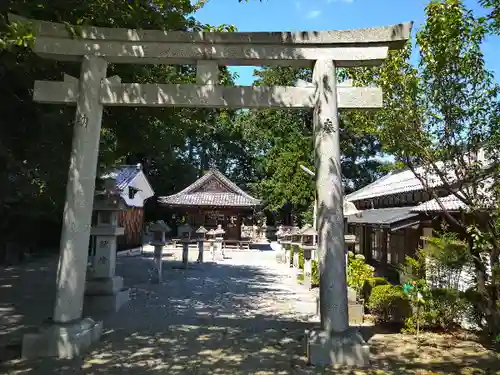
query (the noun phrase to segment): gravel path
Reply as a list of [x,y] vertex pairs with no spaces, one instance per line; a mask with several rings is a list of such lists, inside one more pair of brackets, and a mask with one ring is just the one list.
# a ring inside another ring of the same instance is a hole
[[[315,300],[313,294],[297,283],[295,276],[288,267],[276,263],[275,253],[271,251],[235,251],[226,253],[228,259],[192,266],[188,270],[174,269],[181,252],[177,250],[164,259],[164,282],[158,286],[148,283],[148,270],[152,264],[152,259],[139,257],[118,259],[117,274],[124,276],[126,284],[131,286],[132,301],[115,315],[104,318],[105,334],[99,344],[84,358],[70,361],[50,360],[10,362],[10,373],[21,373],[29,369],[31,374],[143,374],[147,372],[166,374],[292,374],[305,367],[305,349],[304,330],[311,327],[307,320],[315,312]],[[196,259],[197,251],[190,251],[190,259]]]

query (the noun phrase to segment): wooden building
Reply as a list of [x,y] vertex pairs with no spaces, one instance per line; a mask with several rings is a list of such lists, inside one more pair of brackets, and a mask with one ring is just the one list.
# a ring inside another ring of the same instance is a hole
[[118,237],[117,249],[123,250],[142,246],[144,226],[144,205],[146,200],[154,196],[154,192],[140,164],[136,165],[126,165],[118,166],[104,173],[101,177],[105,178],[113,177],[116,181],[116,185],[127,206],[126,210],[119,213],[119,225],[125,228],[125,234]]
[[[432,235],[433,229],[439,228],[435,213],[427,213],[421,205],[430,200],[430,194],[426,192],[420,181],[411,170],[407,169],[393,171],[363,188],[346,196],[345,200],[353,203],[360,212],[356,214],[347,216],[348,232],[357,236],[357,242],[355,248],[357,252],[362,253],[371,264],[375,266],[377,274],[388,278],[395,282],[400,281],[397,266],[404,262],[406,256],[414,256],[419,247],[423,246],[422,237]],[[435,188],[438,195],[442,196],[446,195],[437,182]]]
[[260,206],[260,201],[246,193],[216,169],[211,169],[207,173],[180,192],[174,195],[159,197],[158,201],[160,205],[173,209],[181,215],[186,216],[186,222],[195,230],[201,226],[203,226],[209,230],[215,229],[219,223],[225,231],[224,239],[228,242],[241,240],[241,227],[243,218],[254,214],[256,209]]

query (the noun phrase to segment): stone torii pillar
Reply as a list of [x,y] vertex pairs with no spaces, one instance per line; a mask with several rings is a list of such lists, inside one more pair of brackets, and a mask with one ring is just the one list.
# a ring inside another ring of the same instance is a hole
[[321,332],[313,331],[308,338],[308,358],[311,363],[317,365],[340,364],[363,366],[369,364],[369,348],[358,331],[349,327],[345,249],[343,207],[343,194],[340,152],[339,116],[337,98],[336,66],[334,61],[325,59],[316,61],[313,72],[313,83],[316,88],[316,103],[313,115],[315,138],[316,184],[317,196],[317,212],[318,252],[320,268],[320,302]]
[[[60,243],[60,252],[57,276],[55,304],[52,319],[53,325],[41,329],[38,333],[26,334],[23,338],[22,356],[26,358],[45,356],[52,356],[70,359],[99,339],[102,331],[102,323],[94,321],[90,318],[82,318],[88,255],[88,250],[95,185],[100,134],[103,109],[100,99],[101,80],[106,79],[107,61],[97,56],[83,56],[76,103],[76,112],[73,130],[73,137]],[[66,81],[77,82],[72,77],[66,76]]]

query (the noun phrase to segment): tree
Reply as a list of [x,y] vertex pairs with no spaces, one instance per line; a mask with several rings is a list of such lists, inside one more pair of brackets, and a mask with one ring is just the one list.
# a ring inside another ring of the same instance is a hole
[[[421,58],[417,67],[412,66],[409,61],[411,46],[401,52],[392,53],[385,65],[379,70],[356,71],[358,79],[369,81],[374,80],[385,92],[385,108],[378,113],[379,133],[384,147],[413,171],[433,198],[438,198],[439,190],[454,197],[463,207],[461,215],[452,214],[440,199],[436,199],[446,219],[468,244],[468,248],[474,263],[478,291],[483,299],[483,310],[491,335],[500,332],[500,287],[499,255],[500,251],[500,196],[498,186],[500,179],[499,161],[500,139],[500,116],[499,87],[492,75],[486,68],[481,50],[481,43],[488,31],[485,20],[477,17],[458,0],[432,0],[426,8],[427,21],[415,37]],[[487,162],[480,162],[481,155],[485,155]],[[488,276],[488,267],[493,275]]]
[[[37,241],[36,228],[40,228],[40,239],[50,238],[51,245],[57,244],[62,207],[64,200],[74,115],[74,109],[57,105],[38,105],[31,100],[34,79],[61,80],[64,73],[79,77],[79,65],[42,59],[28,49],[34,39],[31,26],[22,22],[8,22],[6,13],[11,12],[29,18],[79,25],[91,24],[97,26],[194,31],[198,30],[233,31],[234,27],[229,25],[213,26],[200,24],[192,15],[201,5],[192,5],[189,0],[124,2],[120,0],[61,1],[43,2],[36,0],[9,0],[0,10],[0,94],[3,104],[0,110],[0,179],[5,182],[0,188],[0,232],[12,235],[0,237],[0,251],[5,241],[27,238]],[[101,138],[99,164],[103,168],[117,164],[143,162],[156,191],[161,194],[168,194],[181,189],[198,177],[201,167],[194,162],[199,159],[201,137],[205,136],[205,143],[218,150],[212,157],[217,159],[216,164],[227,156],[230,163],[241,156],[242,141],[238,134],[228,127],[226,118],[234,115],[224,111],[211,111],[182,108],[143,108],[105,108]],[[187,66],[109,64],[108,75],[120,75],[123,81],[145,83],[159,82],[182,83],[195,83],[195,67]],[[233,78],[225,68],[221,68],[221,83],[231,84]],[[29,237],[17,232],[25,228],[30,231]]]
[[486,8],[490,10],[490,12],[487,17],[487,18],[491,23],[492,28],[495,32],[499,33],[500,31],[500,0],[479,0],[480,4]]
[[[311,211],[314,198],[314,181],[299,168],[301,164],[311,168],[314,164],[312,111],[281,109],[279,110],[254,110],[241,112],[238,118],[239,126],[246,129],[246,139],[251,140],[256,153],[255,166],[258,175],[253,189],[259,197],[263,198],[266,209],[284,214],[294,213],[306,220],[305,213]],[[379,177],[386,164],[376,158],[380,153],[381,145],[373,131],[375,125],[373,115],[357,111],[341,113],[341,132],[342,168],[345,191],[349,192],[364,186]],[[273,85],[294,86],[298,80],[312,81],[312,69],[295,69],[291,67],[272,67],[255,71],[256,85]],[[346,73],[342,72],[338,79],[345,79]]]

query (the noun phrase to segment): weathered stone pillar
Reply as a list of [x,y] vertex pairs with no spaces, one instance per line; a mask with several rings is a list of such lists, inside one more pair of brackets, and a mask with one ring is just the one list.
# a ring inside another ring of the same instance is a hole
[[82,313],[86,278],[91,219],[93,205],[103,107],[100,101],[99,93],[102,79],[106,77],[107,63],[104,59],[94,56],[84,56],[82,60],[78,92],[71,153],[60,243],[60,254],[57,274],[55,303],[51,326],[42,328],[39,333],[25,335],[23,339],[23,357],[52,356],[68,358],[74,357],[100,337],[102,324],[89,318],[82,319]]
[[199,236],[198,241],[198,251],[199,249],[197,262],[199,263],[203,263],[204,248],[204,244],[206,237],[207,229],[202,226],[199,227],[196,232]]
[[102,79],[106,78],[107,63],[104,59],[93,56],[85,56],[82,61],[72,145],[61,236],[60,245],[60,254],[53,321],[63,323],[69,322],[81,318],[87,265],[88,247],[90,233],[90,228],[93,205],[103,107],[100,102],[99,93]]
[[341,171],[340,152],[339,116],[337,102],[336,67],[333,61],[319,59],[314,66],[313,81],[316,87],[316,105],[314,112],[315,150],[316,170],[318,250],[320,270],[320,306],[321,332],[311,332],[308,341],[308,358],[312,365],[367,365],[369,357],[369,351],[358,331],[349,329],[344,232],[342,175]]
[[189,257],[189,247],[190,239],[186,239],[188,238],[182,240],[182,259],[183,267],[186,268],[188,267]]
[[162,273],[163,259],[163,250],[166,243],[166,233],[170,232],[171,228],[162,220],[159,220],[151,226],[150,230],[153,234],[153,239],[150,244],[154,247],[154,264],[153,273],[150,278],[150,282],[154,284],[161,284],[163,279]]

